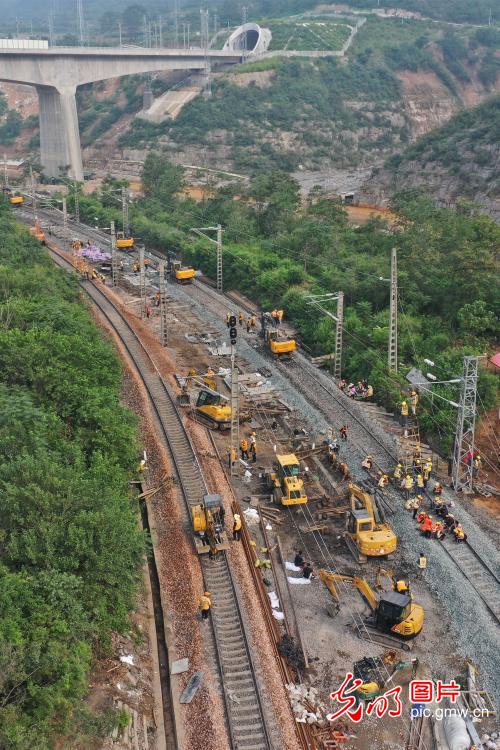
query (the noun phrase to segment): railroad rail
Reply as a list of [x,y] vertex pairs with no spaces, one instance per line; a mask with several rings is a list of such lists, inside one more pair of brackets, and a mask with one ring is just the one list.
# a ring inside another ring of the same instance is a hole
[[[346,397],[338,391],[334,383],[326,384],[312,363],[301,352],[296,352],[297,364],[288,362],[285,367],[282,363],[278,365],[285,377],[307,396],[308,400],[322,413],[328,418],[332,416],[327,402],[319,397],[317,391],[311,388],[311,379],[328,397],[333,399],[349,418],[355,421],[359,429],[367,436],[371,443],[375,442],[380,450],[396,464],[397,458],[370,429],[356,413]],[[500,579],[478,552],[467,541],[456,545],[442,544],[443,548],[461,572],[466,577],[494,618],[499,622]],[[218,314],[224,315],[229,307],[236,304],[251,312],[241,301],[226,293],[221,294],[210,286],[195,280],[193,286],[218,305]],[[75,235],[86,236],[96,241],[110,242],[109,237],[104,233],[87,226],[68,220],[68,227],[74,227]],[[32,213],[18,208],[15,213],[31,220]],[[44,209],[40,214],[45,216],[48,221],[53,221],[53,211]],[[151,253],[152,257],[161,258],[155,253]],[[62,216],[58,216],[58,220],[62,224]]]
[[405,744],[405,750],[421,750],[423,743],[424,716],[423,714],[411,718],[407,741]]
[[[219,553],[217,560],[210,560],[205,556],[201,557],[201,566],[206,589],[213,595],[212,620],[223,695],[232,747],[242,750],[268,750],[271,746],[262,706],[261,698],[233,579],[225,553]],[[146,388],[171,455],[189,515],[192,505],[197,504],[208,491],[197,457],[173,398],[167,385],[158,371],[153,360],[134,331],[110,299],[90,281],[82,281],[81,285],[90,298],[103,314],[125,347]],[[51,248],[51,254],[58,265],[74,270],[69,262]]]

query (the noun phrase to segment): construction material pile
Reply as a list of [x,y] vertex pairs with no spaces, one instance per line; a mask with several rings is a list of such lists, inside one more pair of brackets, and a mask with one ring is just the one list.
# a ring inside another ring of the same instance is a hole
[[292,709],[297,722],[324,727],[330,725],[326,718],[328,711],[327,705],[318,699],[318,691],[312,687],[308,687],[304,684],[296,685],[290,683],[285,686],[289,694]]

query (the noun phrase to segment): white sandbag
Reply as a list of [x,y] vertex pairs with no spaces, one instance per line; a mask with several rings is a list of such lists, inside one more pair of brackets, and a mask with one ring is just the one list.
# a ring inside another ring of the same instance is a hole
[[294,572],[298,572],[302,569],[301,568],[297,566],[292,562],[286,561],[285,564],[286,569]]
[[289,583],[294,584],[310,584],[311,580],[310,579],[302,578],[295,578],[288,576],[287,577]]
[[283,621],[284,619],[284,613],[280,611],[274,610],[272,610],[272,613],[275,619],[279,621]]
[[450,750],[469,750],[471,742],[464,719],[460,716],[455,715],[451,716],[444,716],[443,723],[445,735]]

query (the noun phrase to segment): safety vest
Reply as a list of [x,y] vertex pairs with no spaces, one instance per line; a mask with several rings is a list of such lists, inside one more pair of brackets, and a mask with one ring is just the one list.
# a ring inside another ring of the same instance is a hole
[[419,558],[418,567],[423,570],[425,569],[427,564],[427,560],[425,556],[422,556]]
[[413,481],[411,477],[409,476],[408,475],[405,479],[405,488],[407,489],[411,489],[413,485]]
[[418,474],[417,477],[417,485],[419,488],[423,488],[424,486],[424,480],[421,474]]
[[404,416],[408,416],[409,411],[408,410],[408,404],[405,402],[404,402],[401,407],[401,415]]
[[235,518],[234,521],[234,530],[237,531],[241,530],[242,526],[242,522],[240,518]]
[[373,388],[370,384],[367,389],[367,394],[366,394],[368,398],[373,396]]
[[201,598],[200,596],[200,609],[204,611],[209,610],[211,606],[211,602],[210,598],[206,596],[202,596]]
[[394,471],[394,475],[393,476],[398,479],[401,478],[401,467],[397,466]]
[[242,439],[240,443],[240,446],[243,451],[247,451],[248,449],[248,443],[246,439]]

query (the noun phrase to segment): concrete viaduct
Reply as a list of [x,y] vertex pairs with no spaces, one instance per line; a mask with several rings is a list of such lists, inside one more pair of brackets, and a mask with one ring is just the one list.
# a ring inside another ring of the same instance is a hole
[[[20,49],[0,48],[0,80],[31,85],[36,88],[39,100],[40,138],[41,161],[45,174],[51,177],[61,177],[61,170],[69,166],[69,178],[80,181],[84,180],[75,94],[77,87],[83,84],[126,75],[172,70],[206,70],[206,61],[204,50],[198,49],[92,48],[55,48],[44,49]],[[211,65],[239,63],[242,55],[234,51],[210,50],[208,57]]]

